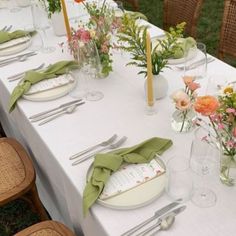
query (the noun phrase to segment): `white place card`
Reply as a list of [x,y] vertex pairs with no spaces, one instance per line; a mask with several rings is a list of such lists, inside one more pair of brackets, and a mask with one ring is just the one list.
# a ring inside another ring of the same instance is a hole
[[111,175],[111,176],[102,193],[99,198],[102,200],[112,197],[129,190],[138,186],[144,183],[165,173],[165,169],[154,159],[149,163],[139,164],[131,164],[123,166],[117,171]]
[[70,83],[74,83],[75,79],[69,74],[64,74],[66,75],[62,75],[55,78],[43,80],[31,86],[31,87],[27,93],[25,93],[25,95],[29,95],[37,93],[42,92],[56,88],[66,85]]

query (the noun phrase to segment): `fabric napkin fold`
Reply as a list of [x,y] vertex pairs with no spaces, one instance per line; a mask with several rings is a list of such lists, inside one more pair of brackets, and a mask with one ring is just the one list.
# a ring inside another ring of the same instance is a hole
[[57,76],[65,74],[68,70],[72,70],[78,68],[78,63],[75,61],[61,61],[49,66],[45,71],[41,72],[37,72],[32,70],[27,72],[23,80],[19,85],[15,87],[11,95],[9,105],[9,112],[11,112],[15,107],[17,100],[25,93],[30,89],[31,85],[41,81],[41,80],[54,78]]
[[7,42],[11,40],[23,37],[28,35],[32,35],[31,36],[35,34],[37,32],[33,31],[29,31],[17,30],[13,32],[0,31],[0,44]]
[[120,149],[115,151],[103,154],[97,154],[94,161],[93,166],[93,173],[84,190],[83,197],[83,208],[84,216],[86,216],[90,207],[93,205],[103,191],[105,185],[109,179],[110,175],[121,167],[122,164],[127,163],[135,164],[136,163],[148,163],[154,158],[156,154],[160,155],[172,145],[172,141],[168,139],[158,138],[160,137],[154,137],[132,147]]

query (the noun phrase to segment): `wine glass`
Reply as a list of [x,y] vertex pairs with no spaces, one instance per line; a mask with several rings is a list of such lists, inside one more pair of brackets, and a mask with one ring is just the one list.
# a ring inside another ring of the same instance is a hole
[[103,98],[103,93],[99,91],[91,91],[90,88],[94,78],[95,80],[101,71],[101,64],[100,59],[97,48],[95,43],[91,40],[90,42],[84,43],[78,47],[77,54],[77,60],[83,76],[85,77],[87,85],[87,91],[85,95],[86,100],[91,101],[97,101]]
[[[185,49],[185,53],[184,62],[185,62],[184,67],[184,76],[193,76],[195,80],[196,79],[202,79],[206,77],[207,71],[207,60],[206,45],[200,42],[197,42],[195,46],[188,48]],[[186,48],[187,46],[189,44],[186,44]]]
[[217,198],[215,193],[207,186],[207,182],[211,181],[215,178],[219,176],[218,172],[219,168],[220,153],[215,144],[213,143],[208,134],[208,131],[203,129],[200,126],[195,132],[194,138],[192,142],[191,148],[190,159],[190,166],[196,177],[200,182],[197,187],[195,187],[192,198],[193,203],[200,207],[210,207],[215,205]]
[[50,28],[50,27],[46,10],[45,10],[43,5],[40,3],[32,3],[31,8],[32,15],[33,19],[33,23],[34,27],[39,33],[42,39],[42,43],[43,45],[41,51],[44,53],[52,53],[54,50],[55,52],[55,47],[47,45],[48,44],[48,40],[46,30]]

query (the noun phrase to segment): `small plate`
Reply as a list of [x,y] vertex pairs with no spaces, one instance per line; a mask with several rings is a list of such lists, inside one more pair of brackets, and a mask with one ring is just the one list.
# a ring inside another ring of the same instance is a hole
[[[97,202],[99,204],[109,208],[124,210],[129,209],[133,209],[141,207],[149,204],[160,196],[164,190],[167,176],[166,172],[163,173],[163,174],[148,181],[136,187],[124,192],[109,198],[105,200],[98,199]],[[91,176],[92,172],[92,165],[91,165],[87,173],[87,178],[88,180]],[[165,164],[161,160],[157,158],[156,161],[166,170]]]
[[[14,39],[5,43],[1,44],[0,45],[0,56],[6,56],[18,53],[26,49],[30,46],[32,42],[32,38],[29,36],[24,36],[26,37],[17,38],[19,39]],[[2,49],[1,48],[2,46],[7,47]]]
[[[65,85],[59,87],[53,88],[49,90],[44,91],[33,94],[27,95],[23,95],[23,98],[30,101],[48,101],[56,99],[66,95],[67,94],[72,90],[75,88],[77,81],[75,78],[74,81]],[[68,75],[66,75],[67,76],[73,76],[70,74]],[[64,75],[62,75],[62,76],[66,76]],[[52,78],[51,80],[53,80]]]

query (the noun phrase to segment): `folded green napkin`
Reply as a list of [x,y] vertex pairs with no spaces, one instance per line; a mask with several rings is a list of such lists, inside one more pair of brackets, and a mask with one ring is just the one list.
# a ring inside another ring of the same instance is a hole
[[85,188],[83,195],[83,211],[85,216],[88,212],[89,208],[93,205],[103,190],[105,185],[109,179],[111,174],[119,169],[123,163],[148,163],[154,158],[156,154],[160,155],[172,145],[172,141],[171,140],[155,137],[138,144],[132,147],[120,149],[115,151],[104,154],[97,154],[94,161],[93,166],[93,172],[91,177]]
[[125,14],[127,14],[134,18],[135,19],[142,19],[148,21],[148,19],[144,14],[140,12],[126,11],[125,10]]
[[7,42],[14,39],[20,38],[25,36],[29,35],[33,36],[31,35],[35,34],[35,31],[30,32],[30,31],[17,30],[17,31],[12,32],[0,31],[0,44]]
[[175,59],[183,58],[186,51],[187,53],[188,51],[188,50],[196,45],[196,41],[192,37],[188,37],[186,38],[182,38],[178,40],[180,41],[177,41],[177,45],[178,46],[174,47],[174,53],[171,57]]
[[30,89],[31,85],[41,81],[41,80],[54,78],[59,75],[65,74],[68,70],[72,70],[78,68],[78,63],[75,61],[61,61],[49,66],[45,71],[41,72],[32,71],[32,70],[27,72],[24,77],[23,82],[16,86],[11,95],[9,105],[9,111],[11,112],[15,107],[17,100],[25,93]]

